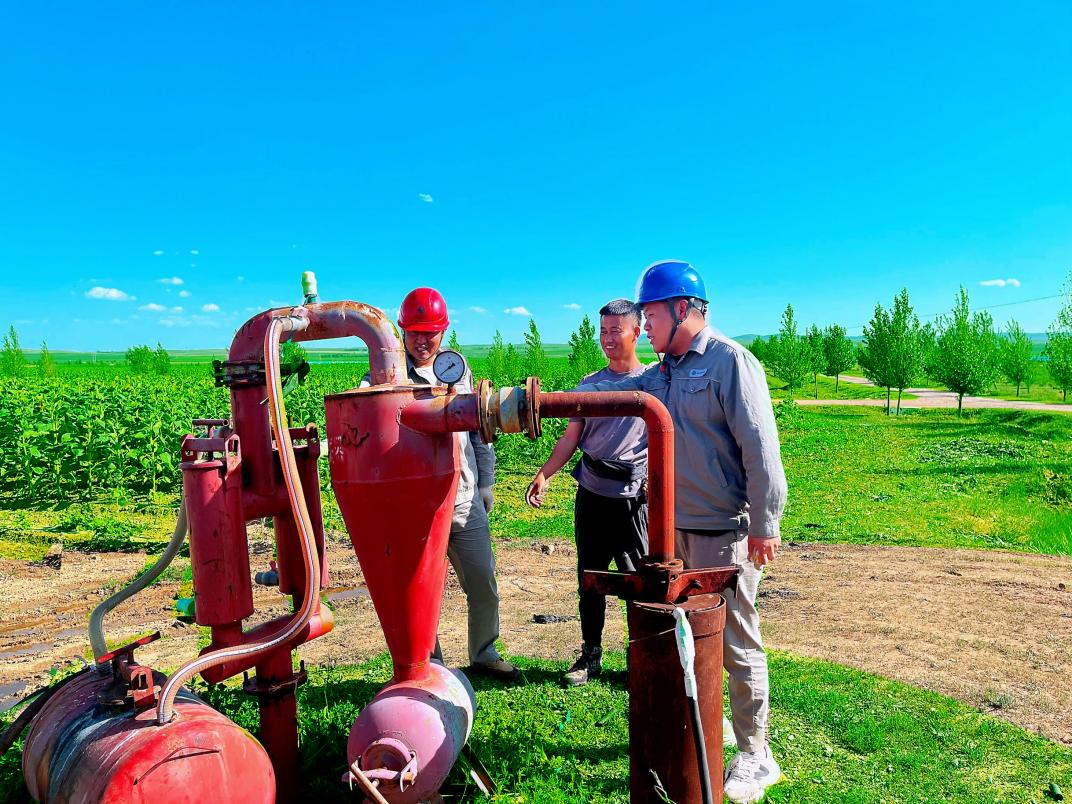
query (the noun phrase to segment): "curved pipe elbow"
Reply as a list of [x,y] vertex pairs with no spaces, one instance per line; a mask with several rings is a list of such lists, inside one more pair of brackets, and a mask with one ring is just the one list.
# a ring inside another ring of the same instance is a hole
[[294,330],[286,340],[301,341],[334,339],[353,336],[363,341],[368,350],[372,384],[408,384],[404,347],[394,325],[380,309],[354,300],[307,305],[265,311],[248,320],[237,332],[230,348],[228,359],[234,362],[264,360],[264,337],[273,319],[282,318],[305,318],[309,323],[304,330]]

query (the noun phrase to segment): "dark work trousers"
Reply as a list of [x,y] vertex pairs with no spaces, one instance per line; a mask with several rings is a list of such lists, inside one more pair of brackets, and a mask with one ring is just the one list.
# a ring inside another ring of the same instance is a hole
[[[635,571],[648,548],[648,505],[642,497],[605,497],[578,486],[575,505],[575,534],[577,549],[578,581],[584,570],[607,571],[613,559],[619,572]],[[579,609],[583,642],[590,647],[601,646],[605,620],[606,596],[598,593],[581,589],[579,593]]]

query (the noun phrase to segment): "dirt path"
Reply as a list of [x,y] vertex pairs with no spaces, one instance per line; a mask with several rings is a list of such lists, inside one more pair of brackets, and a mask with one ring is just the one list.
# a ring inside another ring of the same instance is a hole
[[[963,408],[1038,410],[1053,412],[1072,412],[1072,404],[1009,400],[990,397],[970,396],[966,395],[963,399]],[[916,399],[902,399],[901,408],[958,408],[957,395],[952,392],[925,388],[906,388],[905,392],[914,395]],[[885,407],[886,403],[885,399],[840,399],[828,400],[800,399],[796,402],[801,405],[824,406],[841,406],[845,405]],[[841,374],[840,381],[852,384],[874,386],[872,382],[864,378]],[[892,399],[892,404],[896,405],[896,395]]]
[[[1065,743],[1072,744],[1072,559],[987,551],[790,544],[760,587],[767,645],[860,668],[948,695]],[[115,554],[92,556],[68,553],[59,571],[12,561],[0,561],[0,708],[11,704],[20,691],[47,682],[49,667],[76,659],[87,651],[84,627],[89,611],[102,597],[95,589],[108,578],[128,578],[142,566],[142,556]],[[532,614],[575,615],[573,548],[569,542],[534,547],[498,544],[503,640],[509,653],[567,659],[580,640],[576,621],[534,625]],[[364,590],[357,562],[347,545],[335,544],[330,551],[336,630],[302,649],[303,659],[316,664],[349,663],[369,658],[385,648],[373,608]],[[164,668],[176,666],[196,652],[197,630],[176,623],[171,612],[176,583],[159,584],[115,611],[108,624],[110,637],[117,640],[159,628],[165,638],[138,653],[142,661]],[[447,661],[464,665],[465,602],[453,576],[448,585],[441,630]],[[257,588],[258,620],[284,613],[284,601],[275,589]],[[618,649],[622,644],[621,607],[608,607],[607,646]]]

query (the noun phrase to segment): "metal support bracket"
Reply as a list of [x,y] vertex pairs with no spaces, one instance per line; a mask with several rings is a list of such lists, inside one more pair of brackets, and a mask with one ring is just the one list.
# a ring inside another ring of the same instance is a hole
[[734,566],[686,570],[682,569],[680,560],[665,564],[655,564],[644,566],[636,572],[583,571],[581,583],[582,589],[627,600],[646,602],[675,603],[697,595],[720,592],[727,588],[736,589],[738,568]]

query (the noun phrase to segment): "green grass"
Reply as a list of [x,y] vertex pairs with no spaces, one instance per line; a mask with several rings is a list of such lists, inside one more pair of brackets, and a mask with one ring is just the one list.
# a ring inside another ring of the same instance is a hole
[[[886,399],[886,389],[868,385],[856,384],[844,381],[838,382],[834,378],[820,375],[815,383],[809,379],[802,388],[796,390],[793,395],[797,400],[816,399],[824,400],[841,399]],[[768,373],[767,381],[771,391],[772,399],[786,399],[789,395],[782,380]],[[902,400],[915,399],[914,394],[902,393]],[[896,392],[894,391],[891,402],[896,404]]]
[[953,411],[921,410],[890,418],[877,408],[801,409],[798,424],[783,429],[783,456],[791,489],[782,536],[796,540],[871,544],[1013,549],[1044,553],[1072,554],[1072,513],[1066,504],[1072,495],[1072,420],[1058,415],[1025,411],[978,410],[958,418]]
[[[987,802],[1044,802],[1050,782],[1066,790],[1072,787],[1072,751],[945,697],[837,665],[776,652],[771,654],[771,744],[786,777],[767,797],[770,802],[907,802],[928,801]],[[478,711],[470,742],[498,784],[501,802],[625,802],[628,798],[628,735],[626,677],[622,653],[607,656],[608,673],[585,687],[565,689],[559,681],[567,663],[517,658],[531,683],[517,687],[476,679]],[[384,655],[364,665],[311,668],[310,683],[299,690],[303,774],[312,801],[352,801],[354,796],[337,782],[345,767],[345,743],[351,722],[390,675],[389,660]],[[201,683],[197,691],[243,727],[257,729],[256,702],[232,684],[208,689]],[[14,803],[26,800],[15,750],[0,760],[0,799]],[[453,793],[461,793],[465,779],[457,769],[448,781]],[[471,785],[460,800],[479,799]]]
[[[1052,385],[1044,363],[1035,367],[1035,377],[1030,386],[1022,384],[1018,396],[1015,384],[999,379],[992,388],[975,396],[984,396],[1015,401],[1030,401],[1048,403],[1067,403],[1066,395],[1060,389]],[[948,390],[926,378],[922,378],[911,385],[915,388],[942,390]],[[850,376],[863,377],[863,372],[858,365],[848,371]],[[914,398],[908,394],[901,398]],[[880,396],[884,397],[885,393],[883,388]]]
[[[780,412],[782,449],[790,491],[782,535],[789,540],[869,544],[1011,549],[1056,554],[1072,553],[1072,417],[1032,411],[975,410],[960,417],[947,410],[908,410],[898,417],[886,416],[881,409],[861,407],[817,408],[794,407],[791,416]],[[66,549],[160,550],[173,527],[173,512],[160,499],[149,505],[82,504],[66,509],[0,510],[0,557],[38,561],[55,541],[63,541]],[[554,442],[549,438],[539,443],[507,435],[496,442],[500,457],[491,531],[500,538],[541,540],[572,537],[574,484],[566,468],[554,478],[544,506],[537,512],[524,503],[524,491]],[[328,484],[323,489],[326,526],[335,531],[344,528]]]
[[[783,536],[789,540],[869,544],[1011,549],[1056,554],[1072,553],[1072,417],[1029,411],[978,410],[958,418],[953,410],[914,410],[887,417],[881,409],[861,407],[798,408],[780,423],[783,456],[789,485],[789,501],[782,527]],[[565,470],[554,478],[544,507],[537,512],[524,505],[523,493],[539,462],[523,473],[519,461],[502,464],[491,525],[496,536],[522,538],[571,537],[574,485]]]

